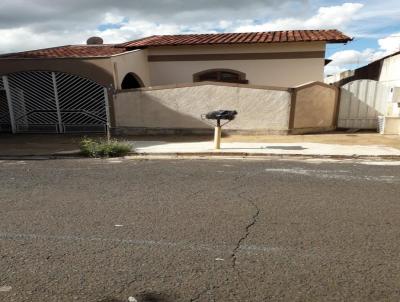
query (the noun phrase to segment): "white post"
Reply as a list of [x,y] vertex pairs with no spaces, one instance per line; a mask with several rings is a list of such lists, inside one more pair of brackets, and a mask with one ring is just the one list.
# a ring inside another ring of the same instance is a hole
[[214,148],[218,150],[219,148],[220,150],[221,138],[221,126],[216,126],[214,132]]
[[103,88],[104,94],[105,103],[106,117],[107,120],[106,125],[107,141],[110,141],[111,137],[111,133],[110,130],[111,126],[110,117],[110,112],[109,103],[108,92],[107,88]]
[[54,94],[56,107],[57,113],[58,122],[59,128],[59,132],[61,133],[65,132],[64,131],[62,123],[62,119],[60,109],[58,92],[55,72],[52,72],[52,77]]
[[2,77],[3,81],[3,85],[6,92],[6,94],[8,105],[9,112],[11,125],[11,129],[13,134],[17,133],[16,132],[16,127],[14,114],[11,96],[8,79],[8,76],[4,76]]

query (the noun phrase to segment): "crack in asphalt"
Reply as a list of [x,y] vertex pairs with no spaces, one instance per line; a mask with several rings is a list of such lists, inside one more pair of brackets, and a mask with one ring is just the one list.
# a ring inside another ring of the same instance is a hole
[[[246,288],[250,296],[251,292],[247,284],[244,279],[241,275],[240,271],[236,267],[237,262],[237,258],[236,254],[243,246],[243,242],[247,239],[250,234],[250,230],[256,223],[258,217],[260,213],[260,210],[256,203],[254,199],[243,196],[245,193],[245,191],[238,194],[241,199],[245,199],[255,210],[253,214],[249,223],[245,227],[245,231],[244,236],[240,237],[231,253],[231,267],[236,273],[238,277],[241,282]],[[192,302],[198,301],[203,295],[221,287],[221,285],[217,286],[213,285],[214,286],[208,287],[202,291],[195,297],[190,300]],[[244,177],[240,173],[233,178],[233,183],[237,183],[237,182]],[[254,174],[257,175],[262,172],[259,172]],[[255,175],[247,175],[247,177],[253,176]],[[237,188],[236,186],[232,188]]]
[[245,230],[245,234],[240,238],[239,239],[235,247],[232,252],[231,256],[232,264],[232,268],[236,268],[237,258],[236,254],[241,247],[243,242],[247,239],[250,234],[250,229],[256,224],[257,220],[258,217],[260,213],[260,209],[259,208],[256,204],[253,199],[245,198],[242,195],[244,192],[237,195],[240,197],[247,200],[255,210],[255,211],[251,218],[250,222],[246,225]]
[[245,232],[243,236],[239,238],[235,247],[232,251],[231,258],[231,262],[232,268],[236,273],[241,282],[246,288],[250,297],[251,291],[249,287],[248,287],[247,283],[241,275],[240,269],[239,271],[236,266],[237,264],[237,253],[241,248],[243,244],[243,242],[247,239],[250,234],[250,231],[253,226],[257,223],[257,217],[258,219],[260,213],[260,209],[252,198],[247,198],[242,195],[246,192],[242,192],[238,194],[238,196],[248,201],[248,202],[254,209],[255,210],[249,222],[245,227]]

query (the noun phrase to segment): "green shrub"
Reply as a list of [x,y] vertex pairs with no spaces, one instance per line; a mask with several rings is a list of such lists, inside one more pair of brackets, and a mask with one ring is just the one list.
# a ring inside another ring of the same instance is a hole
[[87,157],[118,157],[127,155],[131,150],[131,144],[124,142],[120,142],[113,139],[109,141],[102,139],[83,138],[80,143],[81,154]]

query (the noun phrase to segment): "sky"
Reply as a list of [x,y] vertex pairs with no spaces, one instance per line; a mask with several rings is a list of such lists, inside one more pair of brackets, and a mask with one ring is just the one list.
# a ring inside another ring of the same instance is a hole
[[0,0],[0,53],[20,51],[70,44],[83,44],[89,36],[101,36],[106,43],[116,43],[156,34],[240,32],[306,29],[338,29],[355,39],[347,44],[329,44],[327,50],[326,57],[333,60],[326,68],[325,73],[330,74],[364,65],[381,57],[400,50],[400,0],[369,0],[352,2],[324,0],[151,0]]

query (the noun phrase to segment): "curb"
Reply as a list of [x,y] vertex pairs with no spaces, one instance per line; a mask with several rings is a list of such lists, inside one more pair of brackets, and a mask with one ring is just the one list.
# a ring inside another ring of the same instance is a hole
[[[400,155],[359,155],[355,154],[351,155],[330,155],[308,154],[304,154],[298,153],[294,154],[262,153],[240,152],[167,152],[151,153],[139,152],[141,153],[131,152],[126,155],[131,156],[143,157],[151,159],[153,157],[196,157],[196,158],[207,157],[224,158],[228,157],[230,158],[234,157],[239,158],[294,158],[335,159],[341,160],[346,159],[371,159],[394,160],[400,160]],[[58,159],[80,159],[87,158],[74,151],[75,152],[65,152],[46,154],[36,154],[14,155],[0,155],[0,160],[35,160]]]
[[0,155],[0,160],[36,160],[55,159],[63,159],[74,158],[76,159],[81,158],[85,158],[81,156],[79,152],[62,152],[58,153],[42,154],[33,154],[13,155]]
[[181,152],[149,153],[142,152],[138,153],[132,153],[128,155],[135,155],[148,157],[155,156],[187,157],[256,157],[276,157],[283,158],[287,157],[300,158],[319,158],[342,159],[377,159],[396,160],[400,160],[400,155],[359,155],[355,154],[351,155],[330,155],[308,154],[303,154],[299,153],[295,154],[261,153],[241,152]]

